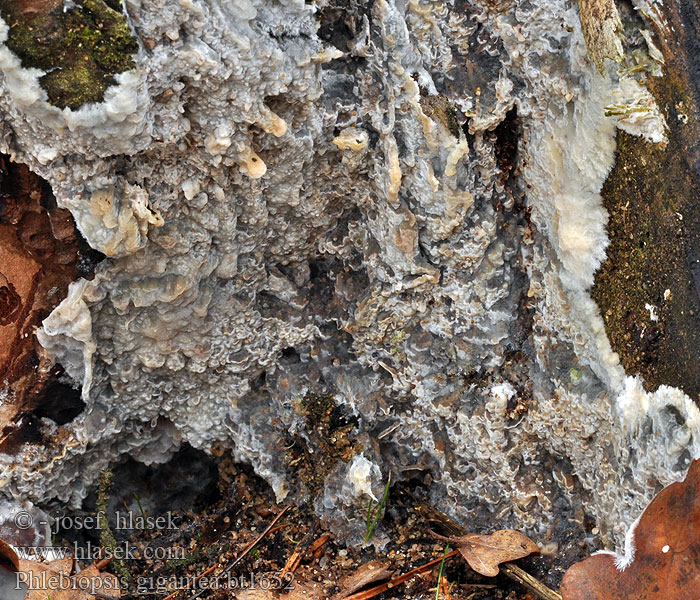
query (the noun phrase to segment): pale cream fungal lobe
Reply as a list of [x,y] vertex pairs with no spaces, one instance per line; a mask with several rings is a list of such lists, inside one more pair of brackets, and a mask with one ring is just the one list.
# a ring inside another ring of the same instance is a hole
[[231,132],[231,128],[224,124],[220,124],[205,140],[205,146],[210,155],[216,155],[222,154],[232,145]]
[[261,124],[263,130],[277,137],[283,136],[287,131],[288,127],[286,122],[280,117],[266,107],[263,107],[263,117]]
[[368,136],[367,132],[354,127],[349,127],[344,129],[333,139],[333,143],[341,150],[351,150],[357,152],[366,149],[368,142]]
[[633,135],[640,136],[653,143],[663,145],[667,143],[667,126],[664,117],[650,92],[638,81],[630,77],[622,77],[612,93],[614,102],[605,107],[606,115],[617,119],[617,127]]
[[402,181],[402,172],[399,157],[397,143],[392,134],[387,139],[385,144],[387,151],[387,170],[389,181],[388,190],[388,195],[391,200],[396,200]]
[[360,454],[354,458],[348,470],[347,479],[352,485],[357,496],[365,494],[372,498],[375,502],[379,502],[372,489],[372,476],[377,474],[379,471],[377,466]]
[[140,186],[125,184],[119,192],[112,186],[92,192],[87,203],[87,210],[79,213],[78,223],[84,235],[93,246],[108,256],[120,256],[141,249],[145,244],[149,226],[158,227],[163,226],[163,219],[159,212],[151,207],[147,193]]
[[263,176],[267,171],[267,167],[263,160],[254,152],[251,150],[247,155],[246,161],[240,164],[241,170],[253,179],[257,179]]
[[445,169],[445,175],[448,177],[453,177],[457,172],[457,167],[460,161],[469,154],[469,145],[467,140],[463,140],[454,146],[447,158]]

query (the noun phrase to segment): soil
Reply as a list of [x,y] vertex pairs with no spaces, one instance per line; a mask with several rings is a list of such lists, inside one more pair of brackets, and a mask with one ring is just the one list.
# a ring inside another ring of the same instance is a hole
[[[358,547],[347,547],[342,537],[335,537],[315,515],[310,504],[290,505],[283,517],[249,554],[219,580],[220,589],[205,589],[200,585],[185,591],[176,591],[203,573],[207,587],[216,587],[215,578],[233,564],[237,557],[268,528],[284,506],[276,504],[271,488],[247,467],[235,463],[228,453],[214,460],[190,449],[166,466],[147,468],[130,462],[114,469],[112,486],[103,486],[86,500],[86,514],[107,508],[112,536],[113,554],[129,553],[127,560],[102,561],[101,566],[129,583],[122,599],[163,600],[173,593],[172,600],[191,599],[198,591],[209,600],[237,598],[249,600],[315,598],[326,599],[343,592],[343,579],[354,574],[365,564],[377,560],[396,577],[445,554],[445,542],[434,539],[428,529],[451,534],[451,522],[441,519],[426,500],[428,489],[419,484],[403,482],[392,487],[381,521],[390,541],[381,549],[371,543]],[[449,596],[453,600],[535,600],[535,596],[502,574],[492,579],[476,574],[458,554],[445,561],[443,573],[450,585]],[[435,599],[440,561],[432,569],[376,597],[382,599]],[[85,549],[102,546],[103,557],[108,534],[83,530],[59,531],[53,544],[82,549],[86,558],[100,560]],[[533,556],[516,562],[521,568],[536,576],[550,568],[552,557]],[[293,552],[302,547],[310,548],[294,573],[279,576]],[[86,560],[80,566],[87,567],[93,560]],[[159,526],[152,522],[160,516]]]

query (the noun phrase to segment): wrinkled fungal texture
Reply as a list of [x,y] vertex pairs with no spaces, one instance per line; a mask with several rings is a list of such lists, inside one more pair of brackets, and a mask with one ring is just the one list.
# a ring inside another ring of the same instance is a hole
[[[271,483],[279,499],[312,494],[317,510],[356,541],[361,540],[369,497],[381,498],[386,480],[431,475],[433,499],[439,508],[478,527],[516,527],[540,536],[592,516],[607,541],[616,543],[658,486],[683,476],[688,456],[697,454],[698,410],[681,391],[663,386],[652,395],[624,373],[609,345],[599,313],[588,292],[607,245],[606,219],[599,192],[614,160],[616,121],[605,115],[604,107],[640,89],[622,85],[615,66],[607,60],[602,74],[589,59],[575,3],[562,0],[516,0],[512,2],[281,0],[126,0],[125,9],[139,45],[135,68],[116,75],[101,101],[73,109],[52,107],[40,85],[41,70],[25,68],[7,46],[0,46],[0,147],[48,180],[60,206],[69,209],[86,240],[107,256],[91,280],[79,280],[45,322],[38,339],[81,388],[86,409],[62,429],[61,443],[2,459],[3,492],[42,503],[52,498],[78,504],[100,468],[126,452],[145,462],[165,461],[184,440],[202,450],[225,444]],[[284,447],[315,449],[306,397],[328,398],[324,420],[342,416],[344,452],[312,456],[328,475],[313,483],[300,481]],[[663,139],[663,119],[649,106],[651,121],[625,123],[625,128],[652,141]]]

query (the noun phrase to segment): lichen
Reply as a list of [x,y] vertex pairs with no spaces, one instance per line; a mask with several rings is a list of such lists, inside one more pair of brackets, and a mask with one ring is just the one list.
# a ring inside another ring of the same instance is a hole
[[138,51],[138,44],[124,15],[118,10],[101,0],[83,0],[65,8],[63,2],[57,0],[41,3],[29,1],[1,0],[0,5],[0,15],[9,26],[7,45],[21,60],[24,68],[38,68],[46,73],[40,78],[41,85],[47,92],[50,103],[60,108],[78,109],[83,104],[102,101],[106,88],[115,83],[114,75],[136,67],[133,55]]

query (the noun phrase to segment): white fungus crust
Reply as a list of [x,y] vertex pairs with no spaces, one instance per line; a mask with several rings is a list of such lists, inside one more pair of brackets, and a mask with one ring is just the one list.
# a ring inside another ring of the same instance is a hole
[[[611,65],[602,76],[588,59],[575,4],[562,0],[518,0],[498,9],[468,7],[463,1],[376,0],[370,10],[352,4],[347,39],[324,36],[318,21],[334,10],[328,1],[127,0],[125,7],[142,47],[134,70],[120,75],[101,103],[63,111],[49,105],[35,71],[25,70],[6,46],[0,46],[1,149],[49,181],[59,205],[70,210],[86,240],[107,256],[90,281],[77,281],[37,334],[41,343],[81,387],[86,409],[65,429],[60,448],[27,447],[20,456],[3,456],[0,478],[4,494],[43,504],[53,499],[78,505],[101,468],[125,453],[146,462],[165,461],[183,441],[203,450],[222,443],[269,481],[280,501],[298,490],[279,449],[290,432],[303,435],[303,419],[294,408],[304,394],[329,392],[357,424],[352,434],[365,451],[330,474],[315,507],[358,536],[363,533],[362,510],[370,496],[381,498],[385,480],[431,471],[433,499],[440,508],[464,520],[482,513],[540,536],[556,525],[577,497],[611,544],[621,544],[626,530],[660,486],[683,477],[690,458],[698,455],[699,410],[680,390],[662,387],[653,395],[625,374],[607,340],[600,315],[588,292],[608,245],[600,189],[614,161],[616,125],[655,143],[663,140],[665,125],[654,105],[642,120],[605,117],[605,106],[624,101],[654,102],[641,85],[621,82]],[[517,111],[516,183],[505,183],[498,156],[498,127]],[[424,107],[438,90],[469,119],[460,132]],[[527,410],[514,419],[508,408],[527,394],[531,396]],[[563,484],[575,475],[577,488]]]

